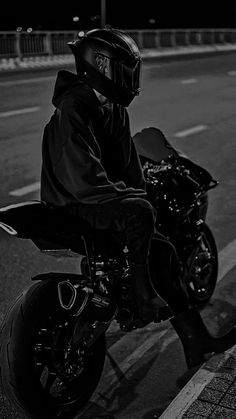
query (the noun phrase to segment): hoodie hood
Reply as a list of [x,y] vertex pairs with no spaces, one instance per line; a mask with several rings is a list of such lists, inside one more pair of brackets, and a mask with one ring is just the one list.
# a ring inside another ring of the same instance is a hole
[[58,72],[53,94],[52,100],[52,104],[57,108],[60,104],[68,95],[78,98],[86,104],[90,103],[97,107],[101,105],[95,93],[92,88],[87,85],[81,80],[79,79],[78,75],[65,70],[62,70]]

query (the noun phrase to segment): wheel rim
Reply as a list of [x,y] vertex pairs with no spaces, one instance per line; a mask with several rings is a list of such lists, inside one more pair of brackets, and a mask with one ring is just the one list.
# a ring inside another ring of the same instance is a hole
[[73,349],[72,340],[74,326],[67,319],[63,318],[56,322],[53,317],[48,317],[47,321],[44,320],[43,324],[36,331],[33,351],[34,373],[35,377],[43,392],[58,405],[65,405],[73,403],[80,398],[81,381],[83,381],[83,375],[89,362],[89,358],[93,355],[93,350],[85,351],[85,342],[82,335],[79,345],[76,345],[76,351]]
[[195,256],[194,260],[192,264],[190,274],[188,277],[188,287],[190,294],[196,301],[201,302],[207,301],[210,298],[215,287],[217,276],[217,260],[213,253],[211,250],[210,242],[208,240],[205,234],[204,234],[200,243],[198,252]]

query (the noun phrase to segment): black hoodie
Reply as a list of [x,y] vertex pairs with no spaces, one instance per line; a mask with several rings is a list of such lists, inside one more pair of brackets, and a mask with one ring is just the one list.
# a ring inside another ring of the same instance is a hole
[[84,84],[75,74],[64,70],[58,72],[52,102],[56,109],[50,120],[45,127],[43,137],[42,151],[41,200],[56,205],[65,205],[78,202],[95,204],[123,198],[129,196],[145,196],[145,184],[140,163],[130,132],[128,112],[125,108],[119,105],[111,104],[102,106],[92,88]]

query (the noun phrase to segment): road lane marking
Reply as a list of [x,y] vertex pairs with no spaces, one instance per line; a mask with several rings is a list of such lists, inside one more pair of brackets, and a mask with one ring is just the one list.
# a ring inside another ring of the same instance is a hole
[[[94,394],[91,398],[89,402],[79,414],[76,418],[83,418],[86,412],[88,412],[93,405],[103,401],[106,394],[111,389],[114,384],[118,384],[123,376],[145,355],[145,353],[155,345],[156,345],[159,340],[164,338],[166,334],[170,331],[171,327],[167,324],[167,328],[161,331],[159,330],[157,325],[155,323],[147,327],[151,331],[150,337],[145,340],[144,343],[139,346],[132,352],[121,362],[119,362],[119,373],[117,376],[117,371],[113,368],[109,369],[104,375],[101,383]],[[108,350],[109,354],[109,358],[114,359],[116,353],[122,345],[123,341],[125,345],[125,342],[131,337],[128,333],[120,340],[111,346]],[[165,345],[165,339],[163,342],[159,351],[163,353],[162,345]],[[170,344],[173,340],[173,337],[170,341]],[[137,334],[137,331],[133,332]]]
[[35,107],[26,108],[13,110],[11,111],[1,112],[0,114],[0,118],[3,118],[13,116],[20,115],[28,113],[36,112],[40,110],[40,108],[39,106],[35,106]]
[[235,239],[226,246],[219,252],[219,269],[218,278],[217,282],[220,282],[226,275],[236,264],[236,239]]
[[197,83],[197,79],[193,78],[189,78],[191,79],[186,79],[181,81],[181,84],[190,84]]
[[34,183],[29,185],[9,192],[9,195],[14,196],[22,196],[28,194],[32,192],[34,192],[40,189],[40,182],[36,182]]
[[29,78],[30,79],[13,80],[10,81],[0,82],[0,86],[11,86],[25,84],[37,83],[43,81],[50,81],[55,79],[55,76],[47,76],[47,77]]
[[182,138],[198,133],[203,131],[207,129],[208,128],[207,125],[199,125],[192,127],[188,129],[181,131],[178,132],[174,134],[174,137],[178,138]]
[[234,69],[233,71],[229,71],[228,74],[228,75],[232,76],[236,76],[236,72]]

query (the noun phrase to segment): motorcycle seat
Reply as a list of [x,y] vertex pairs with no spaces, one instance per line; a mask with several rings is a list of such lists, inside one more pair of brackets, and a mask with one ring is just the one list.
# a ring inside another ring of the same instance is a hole
[[73,252],[85,255],[86,251],[84,239],[96,246],[97,251],[111,255],[120,251],[124,241],[122,234],[115,233],[108,230],[93,230],[87,222],[83,219],[70,217],[66,217],[59,207],[52,206],[42,201],[37,200],[33,200],[15,204],[0,208],[0,227],[11,235],[24,239],[31,239],[38,248],[42,251],[48,252],[48,254],[54,250],[59,252],[65,250],[72,250]]
[[[59,207],[54,207],[42,201],[33,200],[15,204],[0,208],[0,219],[1,227],[5,229],[9,234],[16,235],[21,238],[31,238],[50,234],[54,232],[69,230],[79,230],[81,234],[89,231],[90,229],[89,225],[84,220],[76,219],[76,225],[70,217],[66,218],[62,212],[61,212]],[[6,227],[10,227],[8,231]]]

